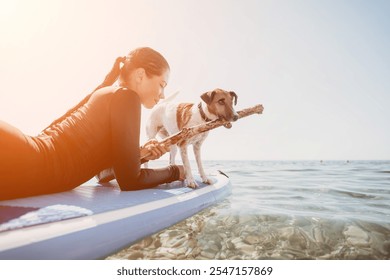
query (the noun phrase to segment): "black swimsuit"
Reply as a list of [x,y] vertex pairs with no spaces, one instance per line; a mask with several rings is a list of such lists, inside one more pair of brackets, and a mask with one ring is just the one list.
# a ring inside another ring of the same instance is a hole
[[93,93],[88,102],[79,108],[64,120],[51,126],[36,137],[27,136],[19,130],[8,124],[0,121],[0,200],[65,191],[75,188],[91,178],[104,169],[113,167],[116,179],[122,190],[134,190],[152,187],[162,183],[172,182],[180,177],[177,165],[159,169],[141,169],[139,142],[141,115],[141,105],[138,95],[134,92],[124,88],[112,87],[105,87]]

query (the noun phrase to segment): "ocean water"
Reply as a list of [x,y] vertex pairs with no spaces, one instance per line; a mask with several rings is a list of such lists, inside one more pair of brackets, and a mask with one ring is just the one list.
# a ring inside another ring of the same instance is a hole
[[265,259],[390,259],[390,161],[204,161],[206,171],[223,170],[230,178],[233,186],[231,195],[225,200],[171,227],[146,238],[111,256],[107,259]]

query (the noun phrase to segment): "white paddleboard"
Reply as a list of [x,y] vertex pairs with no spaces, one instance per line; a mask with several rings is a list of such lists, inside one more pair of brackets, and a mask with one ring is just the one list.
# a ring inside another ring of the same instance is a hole
[[106,184],[100,184],[92,180],[69,192],[4,201],[0,201],[0,259],[101,259],[114,253],[145,237],[155,233],[173,225],[220,201],[231,193],[231,184],[226,175],[218,174],[209,176],[213,181],[213,185],[206,185],[197,180],[200,187],[194,190],[184,186],[181,182],[161,185],[156,188],[137,191],[121,192],[115,181]]

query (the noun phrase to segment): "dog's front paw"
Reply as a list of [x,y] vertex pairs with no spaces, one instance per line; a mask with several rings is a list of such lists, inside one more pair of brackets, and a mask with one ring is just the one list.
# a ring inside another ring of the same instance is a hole
[[196,180],[188,180],[187,183],[187,187],[189,187],[193,189],[195,189],[199,186],[198,185],[195,181]]
[[213,181],[210,179],[206,177],[204,177],[203,179],[202,177],[202,182],[209,185],[213,184]]

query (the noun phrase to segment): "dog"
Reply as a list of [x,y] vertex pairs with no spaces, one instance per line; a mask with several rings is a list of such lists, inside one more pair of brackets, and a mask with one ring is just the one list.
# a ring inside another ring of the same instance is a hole
[[[232,91],[227,91],[220,89],[215,89],[201,95],[201,100],[199,104],[189,103],[184,103],[176,104],[169,102],[164,102],[157,105],[153,109],[149,118],[146,124],[146,134],[149,139],[156,138],[157,135],[163,138],[165,138],[180,131],[184,128],[202,124],[217,119],[221,119],[229,122],[225,127],[232,128],[230,123],[238,120],[238,115],[234,108],[237,103],[238,95]],[[175,164],[175,159],[177,152],[177,146],[179,146],[181,156],[184,167],[187,186],[191,188],[198,187],[192,174],[187,151],[187,146],[192,144],[199,172],[203,182],[207,184],[212,184],[212,182],[206,175],[202,166],[201,153],[201,146],[209,132],[205,132],[170,147],[170,164]]]

